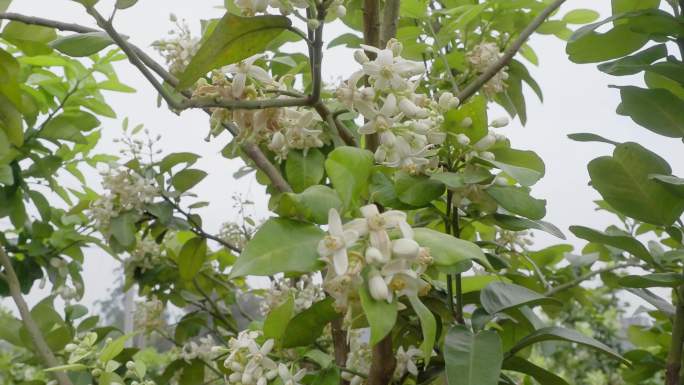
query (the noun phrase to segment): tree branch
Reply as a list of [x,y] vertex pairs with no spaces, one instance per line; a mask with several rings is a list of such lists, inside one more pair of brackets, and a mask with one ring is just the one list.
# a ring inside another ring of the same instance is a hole
[[684,300],[684,286],[679,286],[676,291],[677,295],[673,296],[673,301],[676,307],[676,313],[673,321],[670,347],[668,352],[666,364],[666,385],[680,385],[680,372],[682,364],[682,355],[684,339],[684,303],[681,302]]
[[546,291],[545,296],[551,296],[556,294],[559,292],[569,289],[578,285],[585,281],[603,273],[629,267],[640,267],[640,263],[636,262],[630,262],[626,263],[620,264],[592,271],[585,274],[571,281],[552,288]]
[[390,333],[376,344],[372,349],[372,360],[367,381],[367,385],[386,385],[390,383],[396,366],[396,361],[393,350],[391,333]]
[[390,39],[394,38],[396,34],[399,16],[400,0],[386,0],[384,4],[383,13],[383,18],[381,28],[381,34],[380,45],[385,46]]
[[[380,0],[363,0],[363,12],[364,44],[375,47],[380,47],[380,31],[381,27],[380,20]],[[365,140],[366,149],[367,149],[374,153],[379,144],[378,133],[366,135]],[[371,52],[367,52],[370,58],[374,58],[375,54]]]
[[[0,246],[0,263],[4,268],[5,272],[3,277],[7,282],[10,293],[19,311],[22,320],[35,347],[40,358],[47,367],[55,367],[61,365],[58,361],[49,347],[33,317],[21,293],[20,284],[18,278],[9,258],[5,251],[3,246]],[[73,385],[64,371],[54,371],[54,376],[60,385]]]
[[528,26],[521,32],[519,36],[505,51],[500,59],[489,67],[477,78],[465,87],[457,96],[461,102],[465,101],[472,96],[493,77],[511,61],[527,40],[546,19],[550,15],[562,5],[567,0],[556,0],[550,4],[536,16]]

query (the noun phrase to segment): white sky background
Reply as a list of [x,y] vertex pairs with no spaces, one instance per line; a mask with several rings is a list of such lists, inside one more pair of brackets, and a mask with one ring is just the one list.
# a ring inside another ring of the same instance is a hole
[[[596,69],[594,65],[577,65],[566,59],[564,42],[552,36],[534,36],[530,42],[540,58],[540,67],[527,66],[543,89],[545,101],[542,105],[530,90],[526,90],[529,123],[523,128],[518,121],[499,131],[510,138],[515,148],[530,149],[538,153],[546,163],[546,176],[533,188],[533,195],[547,200],[547,220],[562,229],[574,245],[584,245],[567,231],[569,225],[578,224],[600,229],[614,222],[612,216],[595,211],[593,201],[600,196],[586,184],[589,180],[585,165],[593,158],[611,153],[613,147],[606,144],[573,142],[567,138],[567,134],[577,132],[593,132],[617,141],[635,141],[658,153],[670,162],[676,174],[684,175],[682,141],[656,135],[638,126],[629,119],[615,114],[619,99],[618,91],[606,87],[610,84],[634,84],[638,79],[609,77]],[[235,219],[237,214],[232,207],[231,196],[237,192],[254,201],[256,218],[268,217],[267,198],[262,187],[250,176],[235,181],[231,175],[242,166],[242,162],[224,159],[219,152],[229,139],[225,134],[209,143],[203,140],[208,131],[208,118],[202,111],[185,111],[179,118],[164,106],[156,108],[157,94],[132,65],[123,60],[116,65],[121,81],[137,89],[135,94],[107,93],[107,101],[119,115],[117,120],[102,118],[104,135],[99,152],[116,153],[120,147],[111,140],[121,135],[121,120],[128,115],[131,125],[142,123],[154,134],[161,133],[164,153],[190,151],[203,155],[197,166],[209,172],[209,176],[195,189],[202,200],[210,201],[212,205],[200,211],[209,232],[216,232],[222,222]],[[204,1],[172,0],[141,0],[134,8],[118,12],[114,24],[120,33],[130,36],[131,41],[158,58],[149,46],[153,41],[166,36],[172,25],[168,18],[171,12],[188,21],[194,34],[199,34],[199,20],[222,16],[221,0]],[[86,25],[94,24],[79,4],[66,0],[14,0],[8,11]],[[90,251],[86,256],[84,277],[86,285],[85,305],[89,306],[97,299],[106,297],[108,288],[113,287],[117,275],[112,273],[118,263],[108,256]],[[347,76],[357,68],[349,49],[338,47],[324,52],[323,69],[325,81],[332,81]],[[610,0],[569,0],[561,12],[576,8],[598,9],[605,17],[609,12]],[[341,22],[326,26],[327,41],[346,31]],[[537,248],[561,241],[542,233],[536,233]],[[114,1],[102,0],[98,5],[100,12],[108,16]],[[33,303],[46,294],[35,291],[29,297]]]

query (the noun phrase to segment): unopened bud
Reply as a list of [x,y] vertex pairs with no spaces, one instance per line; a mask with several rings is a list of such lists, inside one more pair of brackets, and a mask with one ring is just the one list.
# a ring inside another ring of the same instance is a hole
[[307,22],[307,24],[308,28],[313,29],[317,29],[320,25],[320,21],[316,19],[309,19]]
[[458,134],[456,137],[457,142],[461,145],[464,146],[468,145],[470,142],[470,138],[464,134]]
[[362,65],[370,61],[370,60],[367,56],[363,50],[356,50],[354,53],[354,58],[358,63]]
[[341,5],[340,5],[335,8],[335,15],[336,13],[337,17],[341,18],[345,16],[346,16],[347,11],[345,6]]
[[472,118],[468,117],[467,117],[463,119],[460,124],[462,128],[468,128],[472,126],[473,122]]
[[509,120],[507,117],[503,116],[492,121],[490,124],[491,127],[498,128],[507,126],[509,124]]

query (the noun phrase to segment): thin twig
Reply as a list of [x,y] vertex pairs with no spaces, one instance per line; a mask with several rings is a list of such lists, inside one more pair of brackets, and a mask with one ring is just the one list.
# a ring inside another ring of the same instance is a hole
[[603,273],[629,267],[641,267],[640,263],[636,262],[630,262],[626,263],[620,264],[592,271],[581,276],[571,281],[564,284],[559,285],[550,289],[546,291],[545,295],[550,296],[554,295],[562,291],[569,289],[578,285],[585,281]]
[[520,34],[510,47],[507,48],[501,58],[490,66],[477,78],[465,87],[457,96],[461,102],[465,101],[472,96],[504,67],[511,61],[527,40],[546,19],[549,16],[563,4],[567,0],[556,0],[550,4],[535,17],[531,22]]
[[[48,345],[41,331],[30,312],[29,308],[22,295],[19,281],[10,259],[5,251],[3,246],[0,245],[0,265],[2,265],[5,271],[2,277],[6,282],[9,288],[10,293],[16,305],[22,320],[39,356],[47,367],[55,367],[61,365]],[[60,385],[73,385],[64,371],[54,371],[54,376]]]

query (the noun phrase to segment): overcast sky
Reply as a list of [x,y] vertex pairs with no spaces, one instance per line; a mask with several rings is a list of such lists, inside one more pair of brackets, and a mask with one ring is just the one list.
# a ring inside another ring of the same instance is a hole
[[[658,136],[636,125],[628,118],[616,115],[614,110],[619,102],[618,91],[607,88],[609,84],[641,84],[640,78],[615,78],[604,75],[592,65],[577,65],[568,61],[564,51],[565,43],[554,37],[534,36],[531,42],[540,59],[540,67],[529,66],[531,72],[543,89],[545,100],[543,104],[527,89],[528,123],[524,128],[517,121],[501,131],[510,138],[515,148],[530,149],[538,153],[546,163],[546,176],[533,189],[535,197],[547,199],[547,220],[561,228],[569,238],[568,242],[581,245],[567,230],[569,225],[580,224],[601,229],[613,221],[609,215],[595,212],[593,201],[600,196],[586,184],[589,179],[585,164],[595,157],[608,154],[613,150],[610,145],[574,142],[568,139],[567,134],[577,132],[593,132],[617,141],[635,141],[660,154],[669,161],[676,173],[683,174],[682,141]],[[100,147],[101,152],[116,152],[119,148],[110,140],[120,136],[121,119],[128,117],[132,124],[142,123],[153,132],[161,134],[164,152],[191,151],[204,156],[197,166],[209,172],[209,176],[195,190],[203,200],[211,201],[211,206],[201,212],[209,230],[216,231],[221,223],[235,218],[231,197],[235,193],[240,193],[255,201],[257,218],[267,217],[265,190],[249,176],[236,181],[231,176],[243,164],[239,161],[230,161],[220,156],[219,152],[229,139],[224,135],[208,144],[204,141],[208,128],[206,115],[198,111],[184,111],[180,117],[156,105],[157,95],[137,71],[126,62],[120,62],[116,67],[122,81],[138,90],[135,94],[107,94],[107,101],[119,115],[117,120],[103,118],[104,138]],[[165,36],[170,28],[169,12],[187,20],[196,35],[199,31],[199,19],[221,17],[220,0],[205,1],[169,0],[140,0],[137,6],[117,13],[115,25],[120,33],[130,36],[131,41],[156,56],[149,47],[153,41]],[[9,11],[87,25],[94,25],[80,5],[68,0],[14,0]],[[102,253],[90,253],[85,261],[86,306],[105,295],[114,282],[112,271],[117,263]],[[325,51],[323,64],[324,80],[331,81],[347,76],[358,67],[348,49],[340,47]],[[594,8],[606,16],[610,4],[608,0],[569,0],[560,15],[573,8]],[[340,22],[326,28],[327,41],[346,30]],[[539,233],[536,238],[539,248],[559,241]],[[97,6],[104,15],[111,12],[113,1],[103,1]],[[31,294],[31,300],[39,299],[39,294]]]

